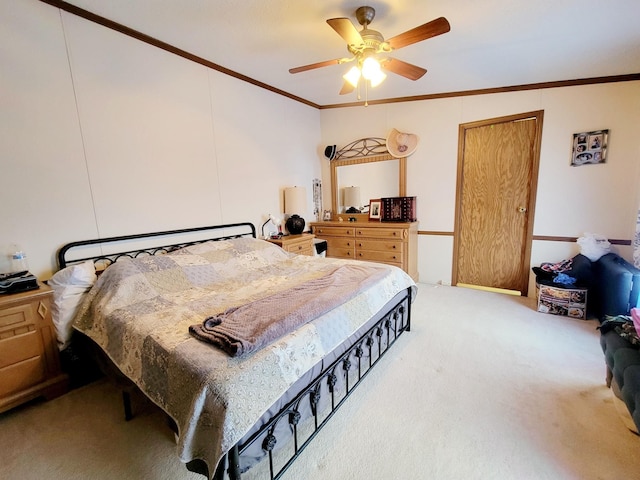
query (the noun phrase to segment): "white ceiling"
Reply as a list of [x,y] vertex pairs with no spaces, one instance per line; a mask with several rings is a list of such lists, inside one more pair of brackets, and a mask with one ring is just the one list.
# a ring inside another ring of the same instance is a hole
[[447,17],[451,25],[451,32],[395,51],[392,56],[428,69],[427,74],[415,82],[392,74],[377,88],[369,91],[368,100],[374,100],[520,85],[534,83],[640,73],[640,0],[400,0],[394,1],[300,0],[67,0],[67,2],[114,21],[253,79],[321,106],[356,102],[356,93],[342,96],[338,94],[343,82],[341,77],[351,65],[336,65],[292,75],[288,68],[349,56],[344,41],[326,22],[328,18],[349,17],[359,29],[354,10],[368,4],[376,9],[376,16],[370,27],[389,38],[441,16]]

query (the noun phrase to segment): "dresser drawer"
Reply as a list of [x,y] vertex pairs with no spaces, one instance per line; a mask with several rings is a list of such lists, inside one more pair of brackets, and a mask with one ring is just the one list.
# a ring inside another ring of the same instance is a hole
[[327,243],[327,249],[349,249],[353,250],[355,248],[356,242],[354,238],[344,237],[337,237],[333,238],[329,237],[325,239]]
[[314,255],[313,248],[314,247],[310,247],[307,245],[303,246],[298,246],[292,247],[287,249],[288,252],[297,254],[301,255],[312,256]]
[[402,253],[404,248],[404,243],[400,241],[386,240],[376,240],[362,239],[360,238],[356,240],[356,247],[358,251],[363,250],[367,250],[389,252],[395,252]]
[[350,258],[355,258],[355,238],[339,237],[334,238],[328,237],[326,238],[327,246],[327,255],[331,257]]
[[0,368],[0,397],[19,392],[43,382],[46,378],[46,366],[45,359],[41,356],[36,356],[4,368]]
[[403,261],[403,257],[401,252],[370,251],[366,250],[358,250],[356,253],[356,258],[360,260],[387,263],[396,265],[401,266]]
[[356,258],[355,249],[335,248],[329,248],[328,246],[327,252],[330,257],[335,258],[339,258],[352,259]]
[[40,332],[36,330],[34,325],[29,326],[33,329],[27,333],[15,335],[11,337],[0,340],[0,369],[33,357],[40,356],[43,351],[43,347]]
[[287,245],[284,247],[285,251],[292,253],[304,255],[313,255],[313,247],[307,242],[298,243],[291,245]]
[[318,226],[314,228],[314,234],[319,237],[328,236],[349,236],[353,237],[355,234],[355,230],[353,227],[327,226]]
[[356,228],[356,237],[383,238],[388,238],[403,239],[406,235],[406,230],[401,228]]
[[10,307],[0,311],[0,339],[15,335],[14,330],[24,328],[29,323],[34,323],[35,319],[34,318],[32,309],[30,304],[17,305],[19,306]]

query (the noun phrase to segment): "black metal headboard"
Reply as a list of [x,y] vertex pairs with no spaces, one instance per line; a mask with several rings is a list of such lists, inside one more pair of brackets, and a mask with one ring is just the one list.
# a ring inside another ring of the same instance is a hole
[[[90,260],[103,269],[122,258],[133,258],[145,255],[153,255],[164,254],[188,246],[212,240],[217,241],[243,237],[251,237],[256,238],[256,229],[252,223],[244,222],[211,226],[120,236],[71,242],[61,247],[57,254],[58,264],[60,269],[72,264],[80,263]],[[176,243],[164,243],[157,245],[154,241],[146,242],[144,247],[131,249],[131,242],[154,238],[159,241],[172,241]],[[83,251],[92,251],[91,255],[85,256],[81,255]],[[103,253],[103,247],[109,247],[108,250],[115,250]],[[95,254],[95,248],[99,249],[99,253]],[[79,255],[76,259],[74,254]]]

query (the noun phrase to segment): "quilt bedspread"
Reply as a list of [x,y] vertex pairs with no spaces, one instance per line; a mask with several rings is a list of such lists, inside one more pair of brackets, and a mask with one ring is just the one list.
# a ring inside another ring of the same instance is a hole
[[[89,293],[74,322],[74,327],[95,341],[126,376],[130,378],[146,395],[173,418],[179,429],[178,451],[182,461],[205,460],[212,474],[220,457],[243,437],[257,420],[293,383],[369,319],[400,291],[411,287],[414,296],[417,288],[411,278],[399,268],[371,263],[293,255],[270,243],[250,238],[202,243],[165,255],[122,260],[109,267]],[[190,335],[189,326],[230,308],[283,292],[303,282],[319,278],[345,263],[382,269],[386,272],[380,281],[366,288],[345,303],[246,357],[230,357],[225,352]]]

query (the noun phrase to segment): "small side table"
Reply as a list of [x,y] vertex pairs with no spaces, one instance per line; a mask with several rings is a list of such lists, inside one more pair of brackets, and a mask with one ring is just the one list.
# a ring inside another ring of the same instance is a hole
[[304,233],[297,235],[286,235],[276,239],[268,238],[266,240],[279,246],[284,250],[288,252],[293,253],[310,256],[314,256],[314,247],[313,240],[315,236],[312,234]]
[[59,354],[51,313],[52,289],[44,284],[39,284],[39,289],[8,295],[0,295],[0,413],[41,395],[48,399],[53,398],[66,392],[68,387],[68,376],[61,372]]

